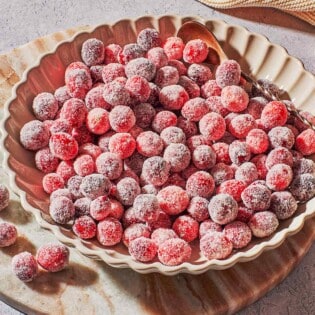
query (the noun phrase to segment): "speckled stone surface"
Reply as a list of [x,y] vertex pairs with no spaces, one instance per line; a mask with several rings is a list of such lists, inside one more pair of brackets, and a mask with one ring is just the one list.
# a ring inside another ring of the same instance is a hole
[[[257,32],[267,36],[270,40],[285,47],[291,55],[298,57],[304,63],[307,70],[315,73],[315,39],[313,27],[295,18],[272,9],[238,9],[218,12],[192,0],[167,0],[118,1],[112,0],[103,1],[99,0],[93,1],[72,0],[68,1],[47,1],[43,0],[27,1],[21,1],[17,0],[9,1],[0,0],[0,54],[36,38],[60,30],[79,25],[103,23],[110,23],[125,17],[134,17],[146,14],[163,14],[198,15],[207,19],[216,18],[247,27],[251,31]],[[315,300],[314,296],[315,288],[315,246],[313,245],[309,252],[298,267],[278,286],[261,299],[239,313],[243,315],[256,314],[315,314]],[[110,292],[115,297],[104,306],[104,314],[112,314],[114,309],[112,303],[124,303],[118,292]],[[96,282],[98,275],[92,271],[82,285],[82,290]],[[129,311],[125,309],[126,314],[134,314],[137,310],[136,295],[130,295],[128,304],[133,306]],[[18,312],[0,302],[0,314],[19,314]],[[70,272],[74,278],[82,272],[86,272],[82,266],[74,264]],[[56,276],[56,284],[59,288],[63,286],[62,273]],[[45,276],[39,290],[45,291]],[[74,259],[82,259],[79,254],[73,251]],[[46,232],[38,228],[35,232],[39,235]],[[63,296],[60,302],[62,304],[69,297]],[[26,217],[24,224],[29,224]],[[121,270],[121,274],[129,274]],[[35,239],[33,244],[38,245]],[[30,246],[28,242],[23,245]],[[55,238],[51,235],[51,241]],[[35,248],[29,248],[32,252]],[[20,295],[23,292],[15,292]],[[76,285],[74,280],[72,286]]]

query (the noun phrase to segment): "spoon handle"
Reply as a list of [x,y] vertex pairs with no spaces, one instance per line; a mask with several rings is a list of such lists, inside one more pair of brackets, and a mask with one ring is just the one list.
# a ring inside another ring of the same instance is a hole
[[[281,101],[281,99],[276,96],[269,91],[269,90],[265,88],[258,82],[249,75],[242,71],[241,74],[244,79],[251,84],[258,90],[262,93],[267,100],[276,101]],[[315,125],[310,121],[308,119],[304,117],[300,114],[300,110],[295,108],[293,104],[291,105],[287,103],[284,104],[286,105],[288,112],[289,112],[299,119],[308,126],[315,131]]]

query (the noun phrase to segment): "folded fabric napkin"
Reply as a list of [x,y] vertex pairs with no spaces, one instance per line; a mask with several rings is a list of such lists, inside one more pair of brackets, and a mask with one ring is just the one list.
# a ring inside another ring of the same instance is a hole
[[270,7],[279,9],[297,17],[309,23],[314,26],[315,24],[315,0],[197,0],[209,6],[216,8],[224,9],[240,7]]

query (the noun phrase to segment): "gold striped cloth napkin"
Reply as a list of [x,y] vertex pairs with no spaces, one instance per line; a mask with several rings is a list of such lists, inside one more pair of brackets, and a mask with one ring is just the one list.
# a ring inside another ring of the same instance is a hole
[[224,9],[242,7],[270,7],[279,9],[297,17],[315,26],[315,0],[197,0],[203,3],[214,8]]

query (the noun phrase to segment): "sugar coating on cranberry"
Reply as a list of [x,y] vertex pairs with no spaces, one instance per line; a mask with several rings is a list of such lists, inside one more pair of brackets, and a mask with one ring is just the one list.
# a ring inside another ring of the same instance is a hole
[[[83,196],[83,195],[80,188],[81,183],[84,178],[78,175],[74,175],[68,179],[67,186],[67,187],[72,195],[74,200],[78,198],[84,197]],[[92,173],[91,175],[87,175],[89,176],[93,175]]]
[[154,47],[156,47],[161,46],[162,42],[160,35],[158,31],[152,28],[146,28],[142,30],[141,30],[138,35],[137,38],[137,44],[142,47],[146,51]]
[[147,128],[150,126],[153,119],[156,113],[155,109],[154,108],[151,104],[147,103],[140,103],[135,106],[133,110],[136,118],[136,125],[142,128]]
[[189,205],[187,209],[188,214],[197,221],[200,222],[202,222],[208,219],[209,219],[209,214],[208,207],[209,201],[205,198],[197,196],[194,196],[190,201]]
[[81,55],[82,59],[86,65],[91,66],[95,65],[102,64],[104,60],[104,45],[102,41],[95,38],[91,38],[83,42],[81,50]]
[[168,37],[164,43],[163,47],[166,54],[170,60],[174,59],[177,60],[182,59],[183,53],[184,48],[185,46],[181,38],[177,37]]
[[74,172],[73,162],[72,160],[68,160],[66,161],[60,161],[60,162],[56,170],[56,173],[60,175],[63,179],[66,184],[70,178],[75,175],[76,175],[75,170]]
[[122,47],[120,45],[116,44],[108,44],[104,49],[104,58],[105,64],[113,63],[118,62],[118,58],[117,60],[118,54],[122,51]]
[[[91,89],[92,85],[92,80],[89,69],[80,68],[76,68],[76,69],[66,70],[65,77],[65,86],[66,84],[68,94],[73,98],[84,99],[88,91]],[[69,69],[69,65],[68,68]]]
[[102,151],[99,146],[96,145],[92,143],[85,143],[79,147],[79,154],[85,154],[91,156],[93,159],[94,161],[102,152]]
[[172,126],[173,127],[168,127],[163,130],[162,131],[160,135],[161,138],[165,146],[169,145],[172,143],[180,143],[185,144],[186,140],[186,137],[184,133],[180,128]]
[[296,176],[293,180],[290,186],[290,191],[295,198],[300,201],[306,201],[312,198],[315,194],[315,178],[313,174],[303,174]]
[[185,145],[181,143],[171,143],[171,144],[167,146],[164,152],[163,156],[165,160],[166,161],[170,163],[172,173],[173,172],[179,172],[183,170],[189,165],[191,157],[191,154],[189,148]]
[[155,80],[155,84],[159,86],[161,88],[168,86],[175,85],[177,84],[179,79],[179,75],[178,71],[175,67],[169,66],[165,66],[160,68],[159,68],[156,73]]
[[153,119],[152,124],[152,128],[155,132],[160,133],[161,133],[163,129],[168,128],[166,127],[176,126],[177,122],[177,115],[170,111],[161,111],[157,113]]
[[104,219],[109,216],[111,209],[111,204],[109,199],[108,196],[104,195],[103,195],[101,196],[100,196],[91,201],[90,208],[90,214],[92,218],[98,221],[100,221]]
[[193,174],[187,179],[186,186],[186,190],[187,194],[191,197],[200,196],[198,197],[208,198],[211,196],[214,190],[214,182],[213,178],[208,172],[202,171],[198,171]]
[[49,141],[49,136],[50,136],[48,128],[40,121],[36,120],[33,120],[28,122],[21,128],[20,133],[20,141],[21,143],[26,149],[34,151],[38,150],[47,146]]
[[140,45],[133,43],[132,43],[124,46],[122,50],[118,55],[118,60],[120,63],[125,65],[132,60],[137,58],[144,57],[145,55],[145,51]]
[[59,109],[62,106],[65,101],[71,98],[67,91],[67,87],[66,86],[62,86],[62,87],[57,88],[54,93],[54,96],[58,103]]
[[315,134],[314,130],[310,129],[308,129],[303,131],[296,137],[296,141],[295,145],[296,149],[302,153],[304,155],[310,155],[314,153],[315,153]]
[[147,181],[153,185],[157,186],[161,186],[166,182],[168,178],[170,173],[171,167],[170,163],[163,158],[159,156],[155,156],[145,160],[143,164],[142,175]]
[[0,248],[2,247],[6,247],[10,246],[16,242],[17,236],[17,230],[15,226],[13,224],[5,222],[0,222]]
[[257,169],[258,175],[258,179],[265,179],[267,174],[268,170],[265,163],[266,163],[267,157],[267,156],[263,154],[258,154],[260,155],[257,155],[251,159],[251,162],[255,164]]
[[53,134],[50,138],[49,143],[49,147],[52,154],[56,157],[62,160],[70,160],[74,158],[77,154],[78,152],[78,144],[76,140],[70,135],[66,133],[61,132]]
[[72,201],[68,198],[61,196],[62,197],[57,197],[51,200],[51,202],[49,206],[49,213],[52,219],[56,222],[60,224],[65,224],[72,220],[74,217],[75,213],[75,209]]
[[169,59],[167,64],[170,66],[175,67],[177,69],[180,76],[180,77],[186,75],[187,71],[187,69],[183,62],[178,60],[173,59]]
[[200,223],[199,230],[199,237],[200,239],[209,232],[222,232],[222,230],[223,230],[221,225],[212,221],[211,219],[206,219]]
[[178,236],[183,239],[187,242],[190,242],[194,240],[198,237],[199,228],[199,224],[198,223],[195,219],[188,215],[183,215],[178,217],[177,217],[172,226],[173,229]]
[[132,241],[137,238],[142,237],[144,237],[149,238],[151,233],[150,234],[150,230],[147,225],[146,225],[142,223],[136,223],[129,226],[125,229],[123,233],[122,240],[125,246],[128,247],[131,241]]
[[284,127],[278,126],[280,127],[275,127],[271,129],[268,133],[268,137],[271,145],[273,148],[280,147],[284,147],[290,150],[293,146],[295,141],[295,137],[292,131],[288,128],[283,126]]
[[271,189],[276,191],[280,191],[284,190],[289,186],[291,182],[293,177],[293,173],[291,167],[285,164],[276,164],[270,168],[267,174],[266,179],[267,186]]
[[251,230],[253,235],[256,237],[261,238],[269,236],[276,231],[277,228],[279,224],[279,222],[276,215],[272,212],[268,211],[261,211],[263,212],[258,212],[253,215],[249,221],[248,224]]
[[178,110],[182,108],[186,101],[188,101],[189,97],[188,93],[186,91],[182,86],[178,85],[174,84],[176,85],[169,85],[162,88],[160,92],[159,99],[164,108],[168,110]]
[[93,173],[95,169],[95,164],[93,159],[90,155],[84,154],[86,155],[81,155],[76,158],[73,165],[74,165],[74,169],[76,173],[77,174],[83,177]]
[[279,191],[281,192],[276,192],[272,193],[271,197],[271,201],[269,210],[275,213],[277,217],[279,220],[283,220],[288,218],[292,216],[295,212],[297,210],[298,206],[296,199],[294,198],[290,192],[286,191]]
[[14,256],[11,263],[12,269],[13,272],[18,279],[24,282],[29,282],[35,279],[38,273],[38,266],[36,260],[32,254],[28,252],[24,251]]
[[131,225],[135,223],[143,223],[137,216],[137,214],[134,209],[135,208],[131,207],[127,209],[126,209],[123,214],[121,220],[122,223],[124,228],[126,228]]
[[200,133],[210,140],[214,140],[214,141],[218,140],[223,136],[226,129],[226,125],[224,119],[220,114],[213,112],[212,112],[203,116],[199,122],[199,127]]
[[125,159],[131,156],[134,152],[136,148],[136,140],[128,133],[117,133],[112,136],[109,141],[109,151],[118,155],[121,159]]
[[197,83],[188,77],[184,75],[179,76],[178,85],[182,86],[186,91],[191,99],[200,96],[200,88]]
[[159,215],[160,209],[159,203],[157,198],[155,195],[147,194],[141,194],[137,195],[134,201],[133,206],[134,211],[138,218],[140,220],[144,222],[153,222],[157,220]]
[[124,84],[120,82],[116,79],[116,80],[110,82],[104,85],[103,92],[103,96],[104,100],[112,106],[123,105],[128,105],[130,101],[130,96],[129,92],[125,89],[125,84]]
[[123,165],[122,160],[117,154],[109,152],[104,152],[97,157],[96,162],[96,169],[98,173],[102,174],[111,180],[119,178],[121,174],[123,169]]
[[162,264],[169,266],[176,266],[190,260],[192,250],[190,246],[187,242],[180,238],[172,238],[165,241],[159,245],[158,252],[158,257]]
[[310,174],[315,175],[315,164],[313,160],[305,158],[301,158],[300,160],[295,161],[293,167],[293,171],[295,175],[308,174],[306,173]]
[[116,196],[119,201],[124,205],[132,205],[137,195],[139,195],[141,191],[141,189],[139,185],[135,179],[128,177],[122,179],[117,183],[116,188]]
[[248,245],[252,238],[252,234],[251,230],[246,223],[239,221],[234,221],[234,222],[227,224],[224,228],[224,234],[226,238],[230,240],[233,246],[233,248],[238,248],[236,249],[242,248]]
[[33,102],[32,107],[34,114],[37,119],[42,121],[52,119],[55,117],[59,107],[58,105],[58,101],[56,99],[53,94],[46,92],[41,92],[43,93],[39,93],[34,99]]
[[229,154],[231,161],[237,165],[241,165],[241,164],[250,160],[251,156],[251,155],[250,149],[246,142],[238,140],[234,140],[229,146]]
[[141,262],[147,262],[152,261],[155,257],[157,253],[158,248],[155,242],[149,238],[142,236],[140,236],[129,243],[128,251],[133,258]]
[[226,258],[231,254],[233,247],[233,245],[231,241],[226,237],[224,233],[220,232],[210,231],[207,233],[201,238],[200,243],[200,250],[203,255],[209,260],[214,259],[222,259]]
[[141,154],[147,157],[150,157],[159,155],[163,150],[164,146],[162,138],[156,133],[151,131],[147,131],[140,133],[136,140],[137,147],[137,151]]
[[102,73],[104,66],[105,65],[93,65],[95,66],[91,66],[90,69],[91,76],[94,86],[98,83],[103,84],[101,83],[102,79]]
[[102,70],[102,79],[104,83],[109,83],[113,81],[115,79],[119,77],[125,77],[125,67],[122,65],[118,63],[110,63],[106,65],[105,65]]
[[212,147],[216,155],[216,162],[219,163],[231,164],[231,160],[229,154],[229,144],[228,144],[224,142],[217,142],[213,144]]
[[201,64],[193,63],[188,68],[187,72],[187,76],[194,81],[200,86],[202,85],[212,78],[212,73],[209,67],[205,65]]
[[181,128],[185,134],[186,136],[186,138],[188,138],[197,134],[198,132],[198,128],[195,122],[188,120],[181,116],[179,116],[177,122],[177,127]]
[[226,60],[221,63],[218,67],[215,74],[216,78],[216,83],[217,83],[219,87],[223,88],[227,86],[236,85],[238,85],[240,81],[241,75],[241,69],[239,64],[234,60]]
[[268,130],[278,126],[282,126],[286,123],[288,115],[288,113],[285,104],[279,101],[270,101],[263,109],[261,115],[261,120],[264,127]]
[[[111,183],[109,179],[103,175],[101,174],[90,174],[81,179],[81,181],[79,185],[79,190],[82,195],[91,199],[94,199],[98,197],[103,195],[107,195],[109,192],[111,187]],[[69,183],[68,186],[69,188]]]
[[121,241],[123,232],[122,226],[118,219],[112,217],[108,217],[98,223],[97,226],[97,239],[101,245],[106,246],[112,246],[117,244]]
[[250,98],[247,108],[246,112],[253,116],[254,119],[259,119],[261,116],[262,111],[266,104],[267,106],[268,102],[264,97],[253,97],[255,98]]
[[195,39],[187,42],[184,48],[183,53],[183,57],[184,61],[191,64],[194,63],[200,63],[204,61],[207,57],[208,53],[208,48],[206,43],[200,39]]
[[[153,62],[157,69],[158,69],[167,65],[168,65],[168,58],[163,48],[159,47],[154,47],[147,52],[147,58],[152,62]],[[175,68],[177,69],[176,66]]]
[[48,173],[53,172],[56,170],[59,163],[59,159],[52,155],[49,148],[47,147],[48,148],[44,148],[37,151],[35,155],[35,164],[38,169],[44,173]]
[[64,269],[68,266],[69,262],[69,257],[70,253],[68,248],[65,245],[52,243],[48,243],[40,247],[37,252],[36,258],[39,265],[44,269],[50,272],[56,272],[60,271]]
[[240,112],[246,109],[249,99],[248,95],[244,89],[240,87],[235,85],[230,85],[232,86],[227,86],[222,89],[221,94],[221,99],[223,106],[232,112]]
[[256,123],[254,119],[251,115],[247,114],[242,114],[237,116],[232,119],[228,126],[228,129],[231,134],[237,138],[245,138],[252,129],[256,128]]
[[254,210],[248,208],[241,204],[239,205],[238,214],[236,218],[236,221],[240,221],[245,223],[249,223],[248,222],[254,213]]
[[96,236],[96,224],[93,219],[90,216],[84,215],[76,219],[75,220],[72,229],[75,234],[82,239],[90,239]]
[[266,186],[259,184],[255,185],[251,185],[245,188],[242,193],[241,196],[243,202],[246,207],[253,210],[258,211],[263,211],[269,208],[270,204],[271,192]]
[[200,145],[193,151],[192,156],[192,160],[194,164],[198,169],[202,169],[203,170],[212,168],[215,165],[216,161],[216,156],[215,152],[210,145]]
[[136,118],[134,114],[134,113],[130,107],[122,105],[118,105],[113,108],[109,114],[109,119],[110,125],[113,130],[117,132],[127,132],[134,126],[136,122]]
[[203,116],[209,112],[209,108],[207,102],[203,98],[197,97],[187,101],[182,108],[181,111],[182,116],[187,119],[196,122],[200,120]]
[[189,197],[186,191],[180,187],[174,185],[172,186],[168,186],[159,191],[157,197],[159,204],[160,208],[166,213],[170,215],[175,215],[180,213],[184,211],[188,207],[189,203]]
[[229,180],[233,179],[234,175],[234,172],[232,168],[224,163],[221,162],[212,167],[210,172],[214,180],[215,184],[217,186],[228,180]]
[[[211,96],[206,99],[208,107],[209,107],[209,111],[214,112],[221,115],[222,117],[226,117],[225,121],[226,125],[228,125],[230,121],[227,121],[227,118],[229,114],[231,115],[236,113],[230,113],[230,111],[226,108],[223,105],[220,96]],[[236,117],[236,115],[232,116],[235,117]]]
[[62,177],[59,174],[55,173],[49,173],[45,175],[42,180],[42,185],[45,192],[49,194],[56,190],[64,187],[64,181]]
[[[49,128],[50,133],[53,134],[59,132],[63,132],[71,134],[72,129],[72,125],[67,120],[58,118],[60,119],[53,120],[50,127]],[[47,121],[43,122],[46,123],[47,123]]]
[[226,224],[233,221],[236,218],[238,210],[238,205],[234,198],[231,195],[223,193],[219,193],[211,198],[208,208],[210,216],[211,219],[215,222],[219,224]]
[[74,203],[75,211],[75,217],[79,217],[88,215],[89,217],[90,213],[90,209],[91,199],[86,197],[85,197],[77,199]]
[[246,142],[252,154],[259,154],[263,153],[267,151],[269,146],[269,140],[268,136],[265,131],[255,128],[250,130],[246,136]]
[[125,88],[129,93],[131,97],[131,101],[134,103],[142,102],[146,102],[150,96],[151,90],[150,86],[147,80],[139,75],[135,75],[128,78],[126,84],[125,83]]
[[250,162],[246,162],[241,165],[238,168],[235,173],[235,179],[238,180],[242,181],[247,185],[251,184],[253,182],[258,179],[258,174],[257,169],[254,163]]
[[201,95],[202,97],[206,99],[213,96],[220,96],[221,94],[221,89],[218,85],[215,80],[212,80],[210,79],[203,84],[200,89]]
[[166,182],[162,187],[163,188],[167,186],[172,185],[178,186],[184,189],[185,189],[186,183],[186,182],[182,176],[178,173],[175,173],[171,174]]
[[244,182],[239,180],[233,179],[229,180],[227,180],[223,182],[219,185],[217,189],[217,193],[221,193],[228,194],[234,198],[237,202],[241,201],[241,194],[245,188],[246,186]]
[[69,190],[70,189],[64,188],[60,188],[62,189],[58,189],[54,191],[50,194],[50,201],[54,199],[55,198],[62,197],[66,197],[71,200],[72,200],[72,195]]
[[95,108],[102,108],[106,110],[110,110],[111,109],[111,105],[104,100],[103,95],[104,86],[99,86],[92,88],[86,95],[85,99],[85,103],[88,110],[91,110]]
[[151,235],[151,239],[156,243],[158,247],[164,242],[170,239],[177,238],[178,238],[178,236],[174,231],[173,229],[167,228],[157,228],[157,229],[153,231]]

